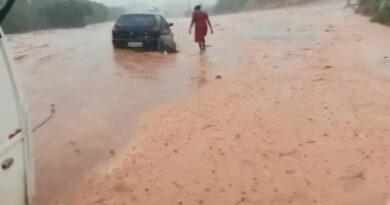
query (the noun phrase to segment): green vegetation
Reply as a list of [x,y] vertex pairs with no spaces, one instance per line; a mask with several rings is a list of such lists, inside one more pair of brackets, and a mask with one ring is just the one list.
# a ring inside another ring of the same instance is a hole
[[[116,19],[120,14],[124,12],[124,9],[120,8],[109,8],[102,4],[85,0],[34,0],[29,4],[22,0],[17,0],[13,8],[2,25],[5,32],[10,33],[16,33],[25,32],[42,29],[61,28],[82,27],[88,24],[102,22]],[[0,0],[1,4],[6,0]]]
[[360,0],[358,4],[357,12],[366,15],[371,16],[373,21],[385,24],[390,24],[390,0]]

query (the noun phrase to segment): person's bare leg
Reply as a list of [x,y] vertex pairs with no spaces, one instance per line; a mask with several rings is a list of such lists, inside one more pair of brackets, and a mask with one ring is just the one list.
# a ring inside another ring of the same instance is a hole
[[201,52],[205,52],[205,42],[203,41],[201,42],[200,43]]

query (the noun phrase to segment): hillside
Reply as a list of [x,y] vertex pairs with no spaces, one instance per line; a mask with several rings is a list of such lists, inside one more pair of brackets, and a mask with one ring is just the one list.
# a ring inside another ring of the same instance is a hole
[[248,0],[245,5],[245,10],[249,10],[263,8],[277,8],[294,5],[299,4],[306,3],[314,1],[315,0]]
[[276,8],[294,5],[304,3],[315,1],[316,0],[219,0],[215,8],[215,12],[219,13],[224,12],[234,12],[244,10],[262,9],[267,8]]

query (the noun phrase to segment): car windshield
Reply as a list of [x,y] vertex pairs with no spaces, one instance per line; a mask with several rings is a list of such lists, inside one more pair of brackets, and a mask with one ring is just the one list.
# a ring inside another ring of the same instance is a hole
[[157,24],[156,19],[153,15],[137,15],[131,14],[133,15],[125,15],[121,16],[119,20],[118,19],[118,24],[126,26],[143,27],[147,27],[154,26]]

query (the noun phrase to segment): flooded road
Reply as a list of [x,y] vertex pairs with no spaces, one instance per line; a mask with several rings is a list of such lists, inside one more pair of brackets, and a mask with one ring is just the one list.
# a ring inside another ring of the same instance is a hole
[[241,50],[229,45],[224,41],[214,41],[211,46],[217,47],[201,57],[192,36],[187,35],[188,19],[176,19],[174,28],[180,53],[166,55],[155,52],[135,52],[128,50],[113,50],[111,43],[111,30],[113,23],[93,25],[83,29],[59,30],[45,31],[13,36],[10,39],[21,74],[30,111],[31,121],[34,127],[45,120],[50,114],[50,105],[54,104],[57,111],[54,118],[34,133],[35,157],[37,172],[37,191],[36,204],[43,205],[48,203],[59,194],[63,194],[79,183],[86,172],[100,163],[104,162],[115,154],[115,150],[124,145],[132,142],[133,136],[133,128],[139,116],[154,105],[166,102],[180,96],[186,96],[203,85],[215,75],[223,75],[237,69],[243,58]]
[[213,17],[216,34],[208,38],[210,47],[205,55],[199,55],[197,46],[187,32],[189,19],[174,19],[176,39],[180,53],[167,55],[150,52],[139,53],[126,50],[113,50],[110,41],[111,23],[90,26],[84,29],[56,30],[13,36],[11,40],[24,85],[33,125],[40,124],[50,113],[50,105],[54,104],[57,111],[54,118],[34,133],[35,153],[38,186],[37,205],[54,204],[162,204],[288,204],[383,205],[389,196],[388,190],[390,166],[386,161],[390,149],[387,137],[389,133],[389,74],[386,70],[390,42],[386,37],[390,32],[388,28],[373,24],[343,8],[343,2],[327,1],[305,6]]

